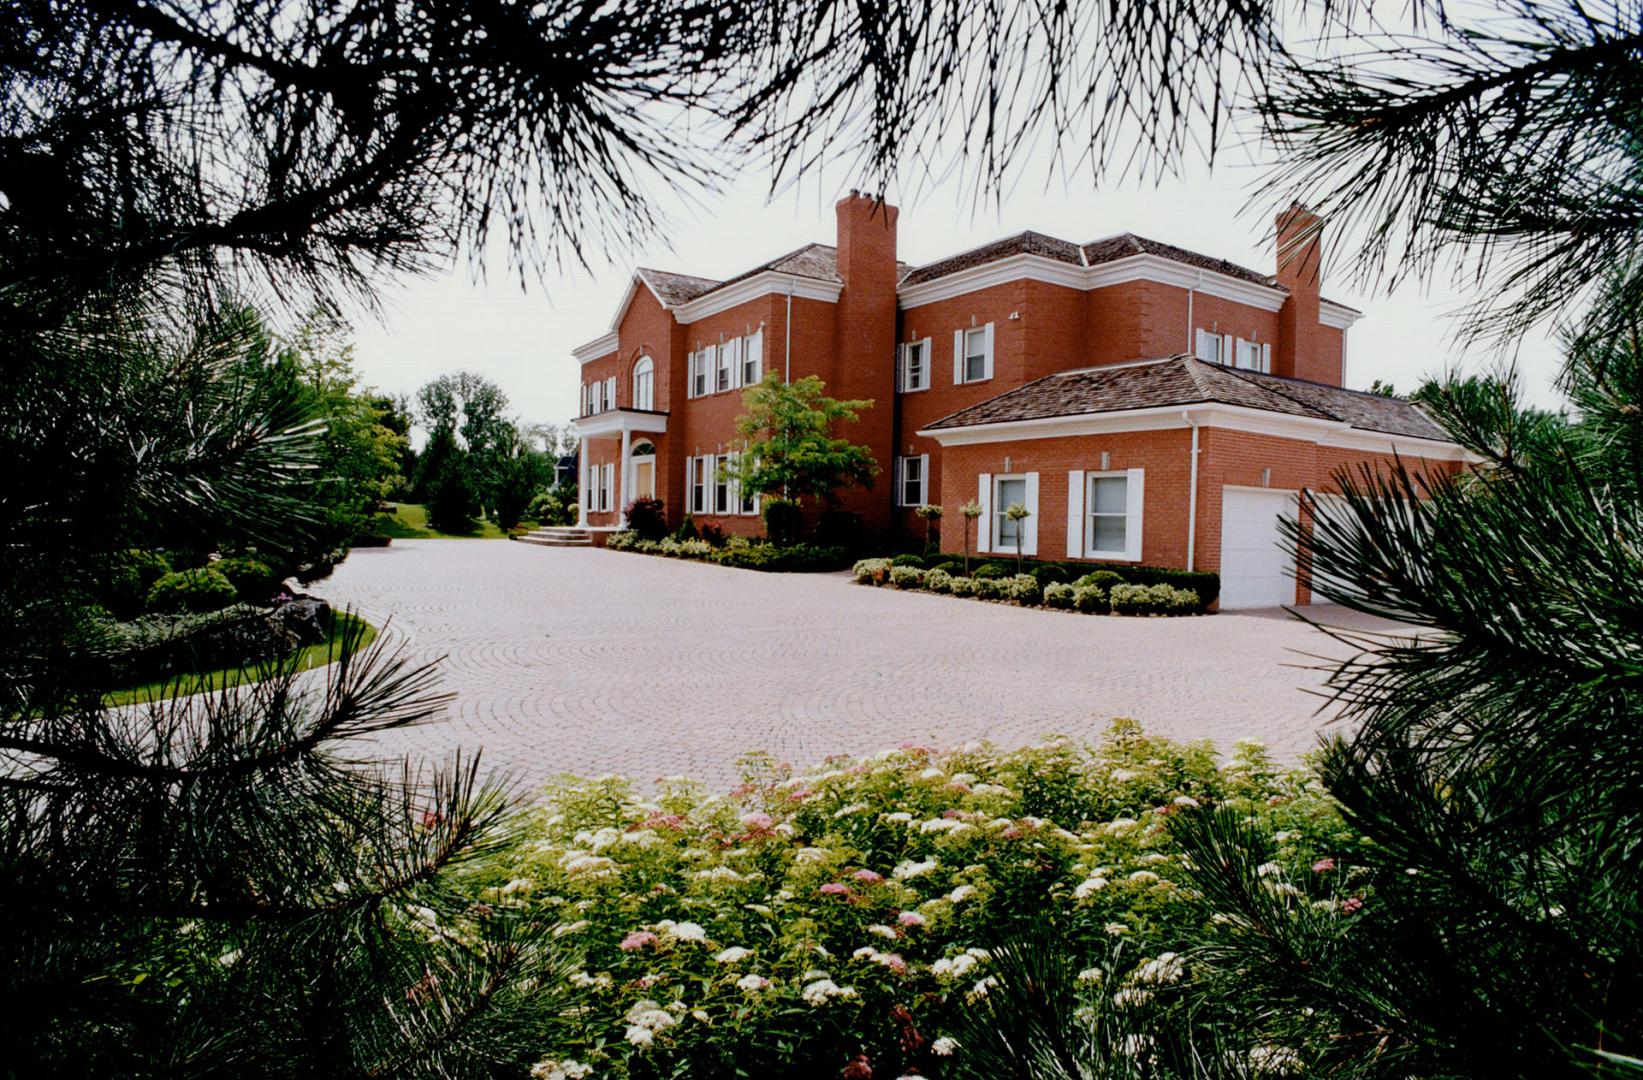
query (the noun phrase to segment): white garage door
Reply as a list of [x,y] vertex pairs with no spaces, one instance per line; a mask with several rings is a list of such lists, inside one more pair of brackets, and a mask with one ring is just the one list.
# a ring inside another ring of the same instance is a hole
[[1223,497],[1220,570],[1221,579],[1220,606],[1224,610],[1295,604],[1294,560],[1288,554],[1278,524],[1280,517],[1295,518],[1297,500],[1294,492],[1224,488]]

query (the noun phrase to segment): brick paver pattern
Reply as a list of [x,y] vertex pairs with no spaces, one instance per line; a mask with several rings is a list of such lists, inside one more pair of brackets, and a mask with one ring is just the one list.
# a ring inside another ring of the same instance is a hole
[[[737,782],[736,760],[747,751],[766,750],[801,767],[838,753],[863,754],[909,742],[946,747],[981,738],[1016,747],[1055,733],[1094,738],[1117,716],[1133,717],[1154,733],[1182,739],[1209,738],[1224,750],[1239,738],[1258,738],[1286,759],[1312,748],[1328,723],[1316,655],[1343,655],[1343,646],[1280,611],[1172,619],[1087,616],[855,585],[843,574],[781,576],[595,549],[548,549],[498,541],[397,541],[387,549],[358,549],[313,592],[389,627],[388,641],[418,660],[440,660],[440,684],[455,695],[444,719],[387,737],[391,752],[436,755],[482,750],[485,764],[532,788],[559,774],[627,774],[647,786],[661,776],[688,775],[721,790]],[[1336,609],[1312,608],[1313,615],[1363,628],[1366,621]]]

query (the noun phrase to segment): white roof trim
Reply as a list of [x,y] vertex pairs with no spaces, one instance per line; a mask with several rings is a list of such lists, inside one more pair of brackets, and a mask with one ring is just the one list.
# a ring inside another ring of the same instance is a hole
[[1280,289],[1254,283],[1211,270],[1197,268],[1157,255],[1144,253],[1086,267],[1073,265],[1039,255],[1023,253],[950,274],[929,282],[898,288],[898,301],[902,310],[956,297],[985,288],[1026,279],[1086,291],[1139,280],[1152,281],[1196,291],[1275,312],[1281,309],[1288,294]]
[[617,351],[619,347],[618,335],[614,330],[596,339],[572,350],[572,355],[582,364],[601,358]]
[[766,270],[731,285],[719,288],[701,297],[670,309],[681,324],[688,324],[731,309],[770,294],[791,295],[801,298],[837,303],[843,289],[843,284],[772,270]]
[[1361,314],[1352,309],[1340,304],[1326,300],[1320,300],[1320,324],[1335,329],[1346,330],[1361,318]]
[[1197,425],[1309,441],[1323,446],[1442,460],[1477,461],[1476,457],[1452,442],[1363,430],[1341,421],[1276,413],[1248,407],[1215,403],[1188,404],[1033,419],[918,431],[916,435],[933,439],[943,447],[1038,439],[1186,428],[1186,415],[1194,416]]
[[667,414],[623,409],[616,409],[578,418],[572,421],[578,435],[585,438],[620,433],[624,431],[643,433],[665,433],[667,429]]

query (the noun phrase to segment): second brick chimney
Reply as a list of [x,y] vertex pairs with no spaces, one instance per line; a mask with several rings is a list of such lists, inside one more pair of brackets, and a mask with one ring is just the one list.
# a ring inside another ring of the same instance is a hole
[[869,445],[886,470],[869,499],[854,493],[845,499],[848,508],[862,514],[869,529],[881,530],[889,525],[891,501],[883,491],[891,481],[888,471],[894,452],[895,387],[894,383],[897,316],[896,207],[855,191],[837,204],[837,268],[844,285],[837,309],[837,350],[827,393],[839,399],[872,399],[874,406],[860,415],[860,422],[839,433],[853,442]]
[[1272,373],[1339,386],[1343,376],[1338,349],[1330,347],[1320,323],[1321,243],[1323,219],[1298,205],[1293,205],[1276,217],[1277,259],[1276,282],[1290,292],[1279,313],[1279,331],[1273,358]]

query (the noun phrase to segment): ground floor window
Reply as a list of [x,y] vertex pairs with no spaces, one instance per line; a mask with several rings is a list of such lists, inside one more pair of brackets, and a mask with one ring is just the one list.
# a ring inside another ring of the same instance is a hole
[[692,513],[707,513],[708,470],[711,463],[711,456],[701,456],[689,458],[689,508]]
[[599,512],[607,512],[611,509],[613,498],[614,472],[614,463],[606,463],[597,467],[597,488],[596,493],[597,503],[594,509]]
[[1016,505],[1026,506],[1026,477],[1006,477],[996,478],[993,503],[995,520],[994,535],[997,539],[997,551],[1010,552],[1016,549],[1018,539],[1024,540],[1023,530],[1025,522],[1012,519],[1009,513],[1010,507]]
[[928,489],[929,455],[917,455],[897,458],[896,473],[897,481],[896,494],[898,505],[906,507],[916,507],[924,505],[928,502]]
[[1072,557],[1138,561],[1141,556],[1142,496],[1143,469],[1074,471],[1068,473],[1068,555]]

